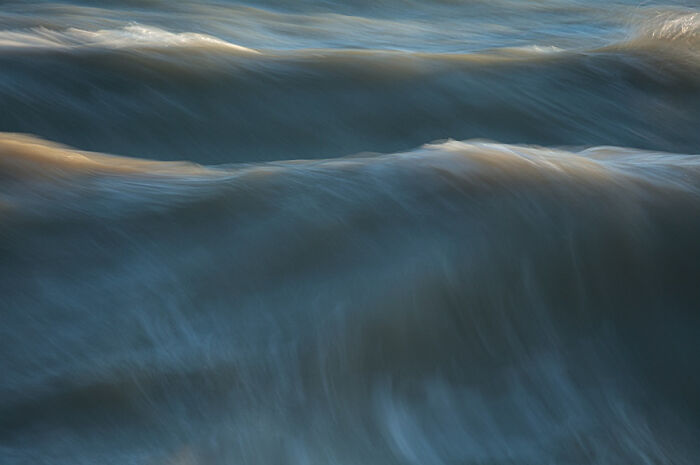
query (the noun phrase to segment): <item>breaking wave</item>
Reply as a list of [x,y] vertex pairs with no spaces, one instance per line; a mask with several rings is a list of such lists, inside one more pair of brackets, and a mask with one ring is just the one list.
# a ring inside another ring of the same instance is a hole
[[360,151],[389,152],[406,150],[431,140],[487,138],[507,143],[578,146],[615,145],[674,152],[694,152],[700,144],[700,133],[695,130],[700,116],[700,62],[673,51],[621,46],[587,51],[557,50],[553,53],[516,49],[470,54],[440,54],[369,50],[262,51],[258,54],[229,52],[227,48],[162,48],[157,50],[109,49],[32,51],[30,61],[24,51],[0,53],[0,67],[6,70],[2,82],[0,126],[7,131],[30,133],[86,149],[159,159],[189,159],[205,164],[349,155]]

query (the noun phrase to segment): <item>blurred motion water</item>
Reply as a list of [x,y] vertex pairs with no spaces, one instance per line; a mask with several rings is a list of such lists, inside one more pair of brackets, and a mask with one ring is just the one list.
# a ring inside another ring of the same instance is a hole
[[89,0],[66,2],[0,0],[0,463],[15,464],[668,464],[698,464],[700,456],[700,9],[698,1],[466,0],[289,0],[239,1]]

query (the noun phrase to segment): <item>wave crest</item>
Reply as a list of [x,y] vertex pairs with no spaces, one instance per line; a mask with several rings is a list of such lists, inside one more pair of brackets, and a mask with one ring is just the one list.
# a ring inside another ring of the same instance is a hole
[[131,24],[121,29],[107,29],[92,31],[75,28],[71,28],[61,31],[41,27],[20,31],[0,31],[0,47],[5,48],[96,48],[118,49],[133,48],[167,48],[174,47],[197,48],[222,48],[249,53],[259,53],[252,49],[237,45],[209,35],[191,32],[175,33],[151,26],[136,24]]
[[688,12],[680,13],[676,11],[668,12],[658,13],[649,20],[643,22],[635,28],[635,40],[646,40],[691,45],[698,45],[700,42],[700,13],[694,12]]

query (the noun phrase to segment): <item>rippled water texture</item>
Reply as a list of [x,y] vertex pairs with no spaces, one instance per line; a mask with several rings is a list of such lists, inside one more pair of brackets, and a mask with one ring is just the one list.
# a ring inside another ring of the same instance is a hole
[[210,1],[88,0],[69,3],[0,1],[0,464],[176,464],[253,464],[696,465],[700,460],[700,6],[696,2],[540,0]]

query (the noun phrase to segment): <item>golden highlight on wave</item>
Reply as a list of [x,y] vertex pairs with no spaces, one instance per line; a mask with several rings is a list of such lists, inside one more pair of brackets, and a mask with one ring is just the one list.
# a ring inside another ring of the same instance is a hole
[[700,155],[675,154],[617,147],[595,147],[584,149],[572,149],[503,144],[485,140],[454,141],[449,140],[426,144],[414,150],[390,154],[362,154],[346,157],[315,160],[298,160],[205,166],[189,162],[158,161],[83,151],[26,134],[0,133],[0,170],[3,182],[0,192],[7,203],[21,203],[32,198],[51,203],[52,198],[47,191],[68,192],[78,190],[83,193],[99,191],[102,196],[135,195],[143,200],[156,198],[160,201],[187,201],[189,196],[211,195],[223,188],[242,185],[256,186],[271,178],[277,183],[292,186],[300,182],[314,184],[314,178],[324,182],[329,178],[345,179],[348,175],[390,184],[395,173],[410,169],[421,176],[474,185],[487,184],[517,186],[520,181],[541,181],[543,189],[549,182],[563,182],[573,188],[580,187],[592,182],[615,185],[621,182],[634,182],[693,191],[698,191],[695,180],[700,173]]

